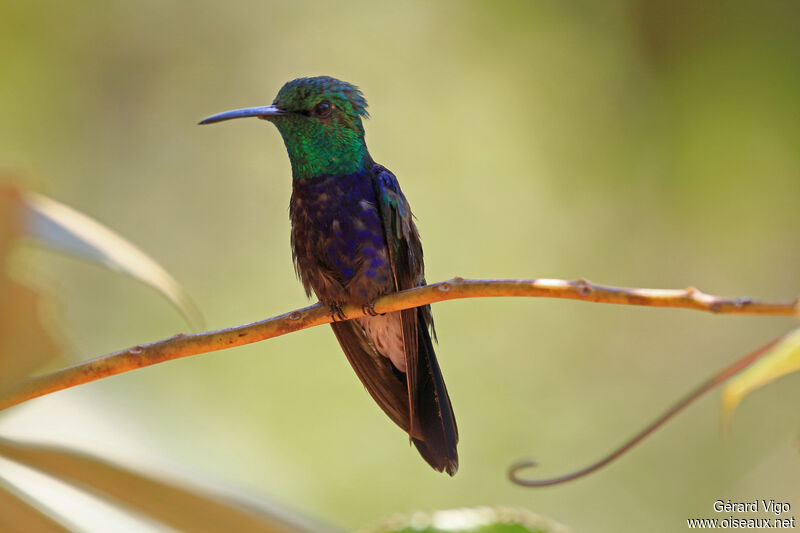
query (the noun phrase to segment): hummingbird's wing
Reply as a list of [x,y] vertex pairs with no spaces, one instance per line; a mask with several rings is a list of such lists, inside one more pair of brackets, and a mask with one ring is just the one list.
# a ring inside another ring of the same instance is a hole
[[[445,470],[452,476],[458,468],[457,448],[458,432],[449,397],[433,347],[429,331],[432,320],[429,306],[401,311],[406,368],[407,390],[409,405],[409,426],[416,430],[410,434],[413,442],[427,462],[440,471]],[[374,165],[373,178],[379,210],[383,224],[396,290],[402,290],[425,285],[421,242],[410,209],[395,177],[390,171],[379,165]],[[417,427],[422,435],[417,437]]]

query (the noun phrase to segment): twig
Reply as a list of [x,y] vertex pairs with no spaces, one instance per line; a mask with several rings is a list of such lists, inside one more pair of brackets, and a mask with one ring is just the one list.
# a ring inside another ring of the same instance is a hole
[[[513,296],[563,298],[602,303],[695,309],[720,314],[739,314],[785,316],[800,316],[800,299],[783,303],[760,302],[749,299],[725,299],[712,296],[693,288],[683,290],[631,289],[599,286],[585,280],[571,281],[548,279],[526,280],[471,280],[456,278],[450,280],[385,296],[376,300],[374,310],[380,314],[452,299],[483,297],[509,297]],[[167,339],[109,354],[49,373],[29,378],[0,394],[0,410],[54,392],[132,370],[175,359],[253,343],[333,321],[328,309],[320,303],[261,321],[225,329],[188,335],[180,334]],[[356,305],[346,305],[342,310],[347,319],[365,316],[365,310]]]
[[734,376],[768,353],[779,342],[785,337],[780,337],[764,345],[731,363],[695,389],[680,400],[642,430],[603,458],[583,468],[561,475],[549,478],[527,479],[520,476],[519,472],[524,469],[537,466],[537,462],[530,460],[518,462],[510,467],[508,474],[510,480],[516,484],[529,487],[542,487],[560,484],[584,477],[604,467],[628,452],[653,433],[664,425],[690,405],[717,386]]

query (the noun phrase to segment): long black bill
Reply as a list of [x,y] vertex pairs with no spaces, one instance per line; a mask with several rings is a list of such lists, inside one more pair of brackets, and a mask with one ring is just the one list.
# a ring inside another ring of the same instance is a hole
[[279,109],[273,105],[268,106],[256,107],[238,109],[224,112],[207,117],[197,124],[202,125],[209,124],[237,118],[255,117],[267,120],[271,117],[278,116],[286,114],[286,112]]

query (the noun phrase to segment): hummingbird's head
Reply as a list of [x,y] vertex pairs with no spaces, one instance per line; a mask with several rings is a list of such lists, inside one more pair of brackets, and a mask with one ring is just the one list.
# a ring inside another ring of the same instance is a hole
[[283,111],[297,114],[325,122],[333,121],[343,123],[353,129],[361,129],[361,117],[368,118],[367,103],[359,88],[349,83],[327,76],[299,78],[286,83],[280,90],[273,103],[275,107]]
[[326,76],[294,79],[283,86],[270,106],[234,110],[210,116],[199,123],[206,124],[236,118],[255,117],[270,121],[277,127],[283,138],[291,161],[294,179],[333,175],[347,175],[358,171],[370,160],[365,144],[362,117],[368,118],[367,103],[360,90],[352,84]]

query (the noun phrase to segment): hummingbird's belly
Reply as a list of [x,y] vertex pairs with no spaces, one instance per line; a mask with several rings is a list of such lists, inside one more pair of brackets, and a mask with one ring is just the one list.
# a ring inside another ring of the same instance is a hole
[[381,355],[390,359],[393,365],[399,370],[404,373],[406,372],[406,364],[401,313],[395,312],[383,315],[363,317],[355,320],[364,328],[367,337]]
[[306,288],[310,288],[325,304],[355,303],[361,305],[369,303],[381,295],[394,291],[394,283],[382,224],[370,175],[365,172],[343,177],[325,177],[295,182],[290,210],[292,225],[292,244],[297,270]]

